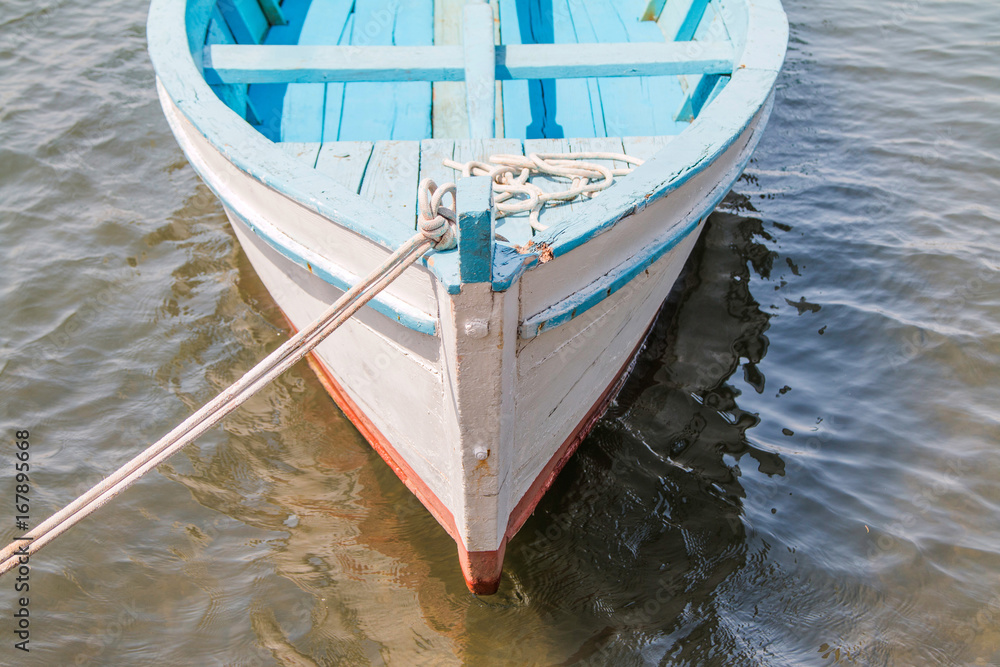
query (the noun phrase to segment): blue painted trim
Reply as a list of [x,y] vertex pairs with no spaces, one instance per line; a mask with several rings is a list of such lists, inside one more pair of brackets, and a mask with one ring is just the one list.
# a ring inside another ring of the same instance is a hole
[[270,26],[256,0],[218,0],[218,7],[238,44],[258,44],[262,42]]
[[714,100],[721,92],[731,79],[729,76],[722,75],[718,79],[702,105],[698,110],[699,115],[702,108],[714,101]]
[[[211,80],[206,71],[206,79],[218,96],[232,109],[243,118],[247,117],[247,86],[238,84],[228,85],[215,85],[221,82]],[[216,8],[212,13],[208,25],[206,37],[206,49],[215,44],[231,44],[235,41],[224,19]]]
[[449,294],[455,295],[461,293],[462,282],[460,276],[459,253],[455,251],[449,251],[441,252],[431,251],[422,258],[423,264],[430,269],[446,288]]
[[[526,318],[519,326],[519,337],[531,338],[575,319],[627,285],[636,277],[661,258],[696,230],[701,221],[709,215],[722,201],[751,158],[756,142],[752,136],[747,138],[747,144],[751,148],[746,151],[739,163],[726,174],[713,189],[713,195],[708,205],[702,206],[685,216],[684,220],[673,227],[665,238],[656,243],[645,246],[642,251],[629,259],[592,284],[586,286],[563,301],[541,312]],[[766,108],[762,123],[771,110]]]
[[700,77],[699,81],[685,101],[676,115],[676,120],[689,122],[694,120],[698,116],[710,97],[714,94],[717,95],[719,91],[716,90],[717,86],[724,85],[723,77],[719,75],[706,75]]
[[495,222],[492,209],[493,196],[491,179],[487,176],[460,178],[457,185],[458,223],[459,242],[458,242],[460,279],[464,283],[477,283],[490,282],[492,273],[492,253],[495,228]]
[[[189,53],[199,53],[205,44],[210,21],[212,13],[218,10],[217,2],[202,2],[200,3],[193,3],[188,8],[186,19],[186,36]],[[200,70],[202,62],[198,61],[196,64]]]
[[[583,314],[623,288],[641,273],[694,232],[704,215],[693,217],[658,245],[646,247],[642,253],[635,256],[621,266],[616,268],[601,280],[554,306],[526,319],[519,327],[519,336],[526,339],[531,338],[568,322]],[[710,213],[718,203],[716,200],[708,210]]]
[[[326,260],[286,237],[287,241],[282,240],[280,232],[252,222],[226,201],[218,192],[212,189],[224,204],[229,212],[234,214],[245,225],[277,252],[297,265],[343,291],[346,291],[362,280],[358,276],[337,270],[335,266],[326,266]],[[413,330],[430,335],[435,335],[437,331],[437,320],[410,308],[402,308],[397,300],[380,293],[368,303],[375,311]],[[312,262],[307,258],[313,256]]]
[[282,26],[288,24],[288,20],[284,14],[278,0],[258,0],[260,7],[271,26]]
[[693,0],[683,22],[678,29],[675,40],[679,42],[692,40],[703,17],[710,0]]

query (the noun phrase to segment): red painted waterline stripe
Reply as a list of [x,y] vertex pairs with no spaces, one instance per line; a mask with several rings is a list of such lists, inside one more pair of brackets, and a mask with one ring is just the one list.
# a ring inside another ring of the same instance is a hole
[[452,514],[421,478],[415,472],[334,378],[325,363],[312,351],[306,359],[329,394],[349,419],[407,487],[431,513],[456,543],[461,567],[467,586],[473,593],[484,595],[495,593],[499,585],[507,536],[497,551],[469,552],[460,537]]
[[[407,487],[422,503],[455,541],[458,549],[460,563],[467,586],[474,594],[487,595],[495,593],[499,586],[506,546],[531,514],[574,452],[606,410],[625,382],[627,373],[643,345],[651,327],[652,322],[638,344],[602,395],[547,463],[511,513],[503,541],[497,550],[469,552],[460,537],[452,514],[421,478],[415,472],[334,378],[329,369],[313,350],[307,357],[307,362],[335,402],[381,457]],[[284,316],[291,329],[297,331],[289,319]]]
[[448,509],[388,441],[333,377],[326,365],[314,352],[310,352],[307,361],[328,393],[349,419],[400,479],[421,501],[453,539],[463,548],[453,516]]

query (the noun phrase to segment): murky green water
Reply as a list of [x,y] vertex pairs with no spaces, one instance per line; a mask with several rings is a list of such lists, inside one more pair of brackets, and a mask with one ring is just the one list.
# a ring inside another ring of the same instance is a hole
[[[476,600],[464,589],[453,544],[332,404],[307,366],[298,367],[207,436],[33,559],[30,577],[30,654],[14,650],[15,581],[0,579],[0,661],[4,664],[513,664],[1000,664],[1000,94],[1000,4],[993,1],[809,2],[787,1],[793,38],[772,121],[751,167],[711,224],[626,388],[510,547],[500,595]],[[144,39],[146,0],[0,0],[0,431],[0,537],[14,536],[13,431],[31,430],[32,522],[39,521],[170,428],[286,338],[282,320],[238,249],[219,206],[185,161],[158,109]]]

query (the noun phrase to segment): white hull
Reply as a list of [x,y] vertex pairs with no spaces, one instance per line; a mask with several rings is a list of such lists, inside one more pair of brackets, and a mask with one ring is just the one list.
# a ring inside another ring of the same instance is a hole
[[[498,583],[505,546],[533,509],[565,461],[616,392],[621,379],[698,238],[705,217],[730,188],[750,156],[771,106],[766,103],[742,134],[713,163],[670,193],[571,251],[526,271],[506,291],[494,292],[489,283],[463,285],[460,294],[449,294],[426,268],[416,265],[386,291],[399,310],[434,319],[436,334],[421,333],[367,307],[315,350],[315,361],[331,394],[373,445],[456,540],[468,584],[475,592],[492,592]],[[180,113],[161,86],[161,98],[167,118],[192,164],[224,203],[236,233],[253,267],[293,327],[305,328],[343,292],[313,272],[319,266],[349,276],[363,277],[390,252],[359,234],[339,226],[234,166]],[[532,336],[533,323],[583,290],[626,270],[632,258],[686,224],[692,231],[628,283],[576,317]],[[307,268],[289,260],[261,235],[261,229],[302,246],[312,260]]]

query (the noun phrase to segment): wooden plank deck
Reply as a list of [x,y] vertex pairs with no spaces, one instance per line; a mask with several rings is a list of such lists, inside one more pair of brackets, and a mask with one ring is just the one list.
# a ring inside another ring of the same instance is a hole
[[[416,229],[417,207],[417,187],[424,178],[431,178],[438,184],[459,181],[461,173],[443,165],[445,158],[464,163],[472,160],[487,161],[493,154],[507,154],[597,152],[624,153],[647,160],[669,143],[671,137],[649,136],[645,137],[611,137],[521,140],[517,139],[428,139],[421,141],[383,141],[283,142],[278,145],[288,154],[307,163],[337,180],[340,184],[389,210],[399,225],[407,231]],[[523,245],[533,237],[526,212],[497,220],[497,232],[512,244]],[[532,183],[547,191],[566,189],[566,182],[539,175],[532,179]],[[588,205],[587,199],[555,206],[574,208]],[[626,166],[625,162],[614,160],[593,160],[614,167]],[[540,222],[546,222],[544,212]]]
[[[602,105],[606,136],[674,134],[680,131],[673,120],[673,112],[684,98],[677,77],[599,78],[597,83]],[[630,15],[627,10],[606,2],[574,2],[569,5],[573,22],[582,41],[621,43],[636,42],[664,42],[664,37],[654,22],[641,22],[629,16],[638,17],[646,7],[631,7],[637,11]]]
[[363,179],[375,145],[371,142],[329,142],[322,145],[315,164],[316,169],[333,177],[344,186],[356,193],[360,192]]
[[[605,131],[602,120],[593,116],[589,87],[586,79],[507,81],[502,84],[505,136],[520,139],[604,136]],[[537,44],[576,43],[577,39],[571,23],[566,20],[565,0],[557,0],[557,5],[521,0],[500,0],[500,23],[501,39],[504,44]],[[558,7],[558,21],[553,15]]]
[[669,136],[643,136],[638,137],[625,137],[621,140],[626,154],[645,160],[652,158],[657,152],[668,144],[674,138]]
[[[383,83],[357,82],[345,84],[343,101],[336,138],[340,140],[419,140],[431,137],[431,83],[425,82]],[[403,2],[396,0],[356,0],[350,44],[357,46],[365,45],[406,46],[431,45],[434,37],[433,14],[433,2],[427,0]],[[331,140],[334,119],[328,116],[326,138]]]
[[[281,136],[281,124],[287,85],[280,83],[278,84],[251,84],[248,88],[248,99],[254,107],[261,122],[256,128],[265,136],[273,141],[279,141]],[[311,4],[310,0],[284,0],[280,5],[280,12],[286,21],[285,25],[272,23],[262,43],[269,46],[280,45],[297,45]]]
[[496,52],[494,41],[494,23],[492,7],[484,3],[469,3],[463,9],[463,57],[465,73],[466,95],[466,104],[469,127],[469,137],[474,138],[491,138],[495,136]]
[[[281,141],[302,142],[321,142],[324,138],[324,112],[328,90],[342,84],[305,83],[288,85],[284,100],[281,127]],[[346,26],[350,26],[348,20],[352,4],[351,0],[314,0],[310,6],[299,40],[300,45],[325,45],[341,43]]]
[[[455,143],[452,139],[430,139],[421,141],[420,150],[420,165],[418,183],[427,178],[432,179],[438,186],[448,182],[457,182],[458,177],[454,171],[443,164],[443,159],[453,159]],[[451,206],[450,200],[448,200],[447,206]]]
[[[464,80],[432,83],[433,105],[432,115],[433,129],[433,136],[439,138],[464,138],[469,136],[469,128],[466,107],[466,91]],[[466,0],[435,0],[434,9],[434,46],[452,45],[457,46],[461,45],[462,35],[462,14],[461,10]]]
[[[718,62],[727,62],[728,37],[714,0],[538,0],[490,0],[495,15],[494,38],[497,44],[537,49],[541,44],[584,49],[575,55],[567,50],[539,55],[538,69],[524,68],[517,51],[498,53],[496,104],[496,136],[520,139],[675,135],[685,128],[692,115],[716,94],[727,79],[709,57],[690,66],[709,75],[676,76],[690,58],[668,51],[683,44],[673,39],[700,40]],[[351,80],[323,70],[286,85],[280,136],[283,141],[307,142],[447,139],[462,140],[471,136],[464,80],[429,82],[430,74],[407,81]],[[455,47],[461,56],[463,0],[312,0],[297,43],[319,47]],[[232,6],[250,7],[253,18],[246,39],[258,43],[261,37],[264,15],[262,8],[294,11],[303,3],[241,0]],[[237,62],[221,81],[240,81],[284,92],[283,72],[255,73],[250,80]],[[243,42],[237,35],[215,37],[220,68],[237,57],[228,44]],[[521,67],[520,76],[545,76],[556,70],[563,76],[592,77],[515,80],[504,67]],[[249,112],[237,86],[218,87],[234,106]],[[605,69],[592,69],[600,49],[619,49],[599,56],[610,59]],[[569,57],[587,65],[575,73],[563,72]],[[636,74],[643,71],[656,76],[616,76],[620,66]],[[670,61],[657,70],[641,58]],[[413,66],[422,73],[426,63],[421,58]],[[377,53],[366,67],[378,69]],[[526,51],[522,55],[535,63],[538,58]],[[286,26],[275,26],[276,39]],[[480,120],[477,135],[486,121]]]
[[377,141],[374,146],[361,185],[360,195],[388,210],[397,224],[408,231],[416,230],[417,206],[417,191],[420,155],[420,144],[416,141]]
[[293,157],[306,162],[315,168],[321,144],[317,142],[282,142],[277,144],[282,150]]

